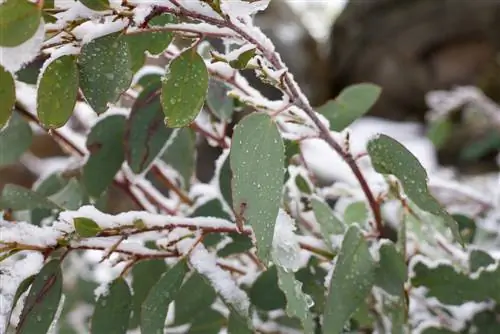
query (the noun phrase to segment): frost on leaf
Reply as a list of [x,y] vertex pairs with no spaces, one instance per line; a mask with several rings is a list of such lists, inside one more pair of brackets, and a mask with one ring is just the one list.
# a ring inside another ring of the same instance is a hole
[[273,240],[272,257],[275,264],[284,268],[285,270],[295,272],[300,268],[301,263],[300,250],[300,246],[295,233],[296,228],[293,220],[284,210],[280,209],[277,217],[276,222]]

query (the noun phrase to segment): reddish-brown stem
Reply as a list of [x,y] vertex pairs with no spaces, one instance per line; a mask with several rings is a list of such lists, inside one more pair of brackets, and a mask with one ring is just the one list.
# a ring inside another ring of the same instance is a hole
[[180,200],[184,203],[191,206],[195,203],[193,202],[184,191],[183,191],[171,181],[168,178],[161,170],[156,164],[151,167],[151,171],[166,188],[172,191],[179,196]]

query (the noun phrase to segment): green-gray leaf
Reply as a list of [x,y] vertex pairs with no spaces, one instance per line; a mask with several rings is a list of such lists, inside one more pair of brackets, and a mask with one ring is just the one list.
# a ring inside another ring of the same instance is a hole
[[100,114],[107,110],[107,104],[116,102],[123,91],[127,89],[131,82],[133,74],[131,68],[132,64],[128,45],[124,38],[120,35],[115,33],[95,39],[84,45],[78,58],[80,87],[86,100],[96,113]]
[[368,218],[368,211],[365,202],[361,201],[357,201],[359,202],[354,202],[348,205],[345,210],[344,213],[344,220],[345,224],[349,225],[355,223],[357,223],[362,226],[366,221]]
[[151,289],[141,308],[141,329],[142,333],[163,333],[165,321],[169,304],[176,296],[180,289],[183,280],[189,269],[185,259],[183,259],[165,273],[162,276],[156,284]]
[[99,197],[104,190],[112,183],[114,177],[121,167],[124,160],[124,153],[123,142],[126,117],[119,115],[111,115],[99,121],[91,130],[90,134],[88,135],[86,145],[90,153],[88,160],[83,169],[82,181],[90,196]]
[[373,166],[378,173],[395,175],[401,182],[407,196],[421,209],[438,216],[442,217],[447,225],[451,230],[455,239],[463,244],[457,222],[444,210],[433,196],[429,192],[427,185],[427,173],[415,156],[410,152],[400,143],[392,138],[385,135],[380,135],[368,142],[367,149],[372,161]]
[[275,223],[281,199],[284,174],[284,145],[276,125],[269,115],[261,113],[255,113],[245,117],[236,127],[233,136],[233,142],[230,154],[230,163],[233,174],[233,207],[236,213],[243,216],[248,224],[252,226],[255,234],[257,245],[257,252],[260,259],[267,263],[273,238]]
[[397,251],[395,245],[392,243],[384,243],[380,248],[380,261],[376,269],[375,284],[383,289],[390,294],[396,296],[403,297],[403,286],[407,279],[407,270],[404,257]]
[[297,317],[301,322],[305,334],[314,334],[314,324],[312,314],[309,310],[313,303],[311,297],[303,293],[302,288],[302,283],[296,280],[293,272],[289,272],[280,266],[276,266],[278,275],[278,284],[280,288],[285,294],[287,303],[286,310],[287,315],[291,317]]
[[22,210],[45,209],[61,209],[59,206],[45,197],[31,190],[17,185],[11,184],[6,184],[2,191],[2,194],[0,200],[0,208],[3,209]]
[[372,286],[374,282],[376,265],[370,254],[367,244],[358,226],[356,225],[351,225],[345,234],[341,249],[338,255],[337,260],[329,287],[329,292],[326,301],[324,316],[324,325],[323,332],[331,334],[341,333],[344,326],[354,312],[365,299],[371,290]]
[[334,215],[331,208],[325,203],[317,199],[313,198],[311,202],[314,213],[317,221],[319,225],[321,234],[326,245],[333,251],[334,251],[332,244],[331,235],[342,235],[345,231],[345,227],[343,223]]
[[0,166],[11,164],[17,162],[22,155],[28,150],[32,143],[32,139],[33,137],[31,128],[19,115],[13,114],[8,123],[4,128],[0,130]]
[[324,115],[329,120],[331,130],[336,131],[341,131],[343,130],[356,120],[362,116],[374,105],[381,93],[381,88],[373,84],[363,83],[350,86],[346,88],[333,100],[328,101],[326,104],[318,108],[318,112]]
[[125,334],[127,331],[131,308],[132,296],[128,285],[123,278],[118,277],[111,285],[107,294],[99,297],[95,307],[92,319],[91,333],[96,334],[106,333],[107,334]]
[[267,311],[284,308],[286,304],[286,298],[284,294],[280,289],[278,285],[278,279],[276,266],[270,266],[267,270],[260,274],[251,287],[249,293],[250,300],[253,305],[262,310]]
[[233,99],[228,96],[229,88],[226,84],[222,82],[215,79],[210,78],[209,82],[209,86],[206,101],[207,105],[210,109],[221,121],[228,122],[231,120],[234,108],[234,103]]
[[74,178],[69,181],[69,182],[64,188],[47,198],[59,206],[67,210],[76,210],[82,206],[84,198],[84,192],[79,182]]
[[164,153],[162,157],[162,160],[177,171],[180,175],[182,179],[182,185],[184,189],[188,189],[190,185],[195,168],[196,134],[191,128],[182,128],[177,130],[174,140]]
[[0,101],[3,101],[0,105],[0,129],[5,125],[11,116],[14,105],[16,100],[14,79],[13,79],[12,75],[1,66],[0,67]]
[[195,49],[188,49],[172,60],[166,72],[165,79],[163,80],[162,93],[161,93],[163,109],[165,114],[165,121],[168,127],[176,128],[187,126],[192,123],[199,113],[203,105],[208,89],[208,72],[203,58],[197,53]]
[[38,86],[37,101],[37,113],[40,120],[43,125],[48,128],[55,128],[63,126],[68,120],[72,114],[76,102],[78,90],[78,70],[76,62],[76,57],[71,55],[65,55],[51,62],[43,73]]
[[42,269],[35,278],[25,302],[23,310],[18,324],[16,333],[22,334],[39,333],[46,333],[48,330],[56,314],[59,304],[62,292],[63,279],[59,260],[50,260]]
[[132,106],[131,112],[127,122],[127,126],[125,134],[125,140],[126,160],[132,171],[137,174],[143,172],[159,154],[172,134],[173,130],[165,127],[163,121],[163,116],[159,92],[161,84],[157,83],[150,86],[143,90]]
[[36,32],[40,24],[41,18],[41,12],[36,4],[25,0],[8,0],[0,5],[0,46],[7,47],[14,47],[20,45],[30,39]]

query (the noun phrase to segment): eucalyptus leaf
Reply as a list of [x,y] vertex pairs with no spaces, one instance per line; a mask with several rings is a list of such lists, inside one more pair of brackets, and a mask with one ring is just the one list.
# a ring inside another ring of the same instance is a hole
[[277,270],[276,266],[270,266],[267,270],[261,273],[255,281],[249,291],[249,295],[251,303],[258,308],[265,311],[269,311],[277,309],[284,308],[286,304],[286,298],[284,293],[280,289],[278,282]]
[[343,235],[346,229],[344,225],[333,213],[331,208],[325,203],[315,198],[311,199],[311,204],[317,221],[319,225],[321,234],[326,245],[334,252],[331,237],[335,235]]
[[274,229],[282,194],[284,171],[284,145],[276,125],[267,114],[255,113],[245,117],[236,127],[233,136],[233,142],[230,154],[230,164],[233,174],[233,207],[236,213],[242,216],[253,229],[255,234],[257,245],[257,252],[260,259],[267,263],[274,233]]
[[383,289],[390,294],[404,298],[404,284],[407,279],[407,270],[404,257],[398,252],[394,244],[389,242],[383,244],[380,248],[379,252],[380,254],[380,260],[376,269],[375,284]]
[[109,9],[110,9],[110,5],[109,0],[78,0],[82,3],[87,7],[93,10],[98,11],[103,11]]
[[0,47],[14,47],[22,44],[34,36],[39,27],[41,20],[41,11],[35,3],[25,0],[7,0],[0,5]]
[[48,198],[59,206],[65,209],[70,210],[76,210],[82,206],[84,199],[84,191],[82,187],[78,181],[73,177],[64,188],[49,197]]
[[29,189],[16,185],[12,184],[8,184],[3,187],[0,199],[0,208],[3,209],[22,210],[45,209],[57,210],[61,209],[57,204],[53,202],[41,195]]
[[101,230],[100,226],[94,221],[92,219],[84,217],[76,217],[73,222],[75,229],[78,235],[84,238],[93,237],[97,235]]
[[11,116],[14,105],[16,100],[15,87],[14,80],[10,72],[6,70],[0,65],[0,101],[3,101],[0,105],[0,129],[5,125]]
[[177,171],[178,171],[183,180],[182,184],[184,189],[188,189],[190,185],[195,168],[196,135],[195,135],[194,131],[188,128],[178,129],[172,143],[162,155],[162,160]]
[[31,128],[19,115],[13,114],[8,123],[4,128],[0,130],[0,166],[5,165],[12,164],[18,161],[21,156],[29,149],[32,143],[33,135]]

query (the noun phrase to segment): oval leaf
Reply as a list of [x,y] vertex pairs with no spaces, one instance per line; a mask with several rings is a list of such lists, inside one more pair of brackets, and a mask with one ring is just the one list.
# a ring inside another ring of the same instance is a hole
[[16,100],[14,80],[10,72],[6,71],[1,65],[0,67],[0,101],[2,101],[0,105],[0,129],[6,124],[10,117]]
[[22,155],[28,150],[32,143],[33,136],[31,128],[18,114],[13,114],[8,123],[4,128],[0,130],[0,166],[11,164],[17,162]]
[[410,152],[400,143],[394,139],[385,135],[380,135],[374,139],[370,140],[367,146],[367,150],[371,158],[374,169],[379,173],[386,174],[391,174],[397,177],[401,183],[407,196],[421,209],[438,216],[442,217],[447,225],[451,230],[455,239],[460,242],[463,243],[457,222],[446,212],[429,192],[427,185],[427,173],[415,156]]
[[183,280],[189,269],[185,259],[179,261],[176,265],[166,272],[151,289],[141,308],[141,333],[163,333],[164,326],[169,304],[176,296],[181,286]]
[[0,209],[24,210],[45,209],[61,209],[59,206],[45,197],[31,190],[17,185],[12,184],[8,184],[3,188],[0,200]]
[[203,58],[197,53],[195,49],[188,49],[172,60],[163,81],[161,98],[165,117],[165,121],[168,127],[176,128],[188,126],[198,115],[203,105],[208,89],[208,72]]
[[256,236],[258,256],[266,263],[270,252],[274,231],[275,224],[281,199],[284,176],[284,145],[276,125],[268,115],[255,113],[246,117],[236,126],[233,137],[233,142],[230,153],[230,163],[233,174],[233,206],[236,213],[244,218],[252,227]]
[[76,217],[78,218],[74,218],[74,224],[75,230],[80,236],[85,238],[92,237],[96,236],[101,230],[100,226],[95,222],[92,220],[88,218],[82,217]]
[[37,32],[41,19],[41,12],[36,4],[25,0],[8,0],[0,5],[0,46],[7,47],[14,47],[20,45],[30,39]]
[[374,281],[376,264],[373,260],[369,251],[368,246],[358,226],[356,225],[351,225],[345,234],[329,286],[329,293],[326,300],[324,316],[324,325],[323,332],[332,334],[341,333],[345,324],[370,292]]
[[145,170],[160,153],[174,130],[165,127],[163,123],[163,116],[159,93],[160,87],[160,82],[152,85],[141,92],[134,104],[127,122],[127,128],[125,134],[125,138],[126,160],[133,172],[137,174]]
[[124,116],[118,115],[111,115],[98,122],[92,129],[87,139],[86,145],[90,153],[89,159],[83,168],[83,173],[82,180],[88,192],[91,196],[98,197],[112,182],[116,174],[119,170],[124,160],[123,138],[126,120]]
[[364,115],[375,103],[379,97],[381,92],[381,88],[373,84],[363,83],[350,86],[346,88],[333,100],[328,101],[326,104],[318,108],[318,112],[324,115],[329,120],[331,130],[336,131],[341,131],[343,130],[356,120]]
[[132,296],[128,285],[123,278],[118,277],[111,285],[107,294],[99,297],[94,310],[91,327],[91,333],[96,334],[106,333],[107,334],[125,334],[127,331],[129,318],[131,311]]
[[35,278],[25,302],[23,310],[18,324],[16,333],[24,333],[28,334],[33,333],[47,333],[50,326],[56,314],[59,304],[62,292],[63,279],[59,260],[52,260],[44,266]]
[[65,55],[51,62],[43,73],[38,86],[37,99],[37,110],[38,116],[42,124],[48,128],[56,128],[64,125],[72,114],[76,103],[78,90],[78,70],[75,56]]
[[118,34],[111,34],[93,40],[83,46],[78,59],[79,69],[79,77],[80,87],[87,101],[97,114],[105,112],[107,108],[107,104],[116,102],[123,91],[127,89],[131,82],[133,74],[131,67],[132,65],[128,45],[124,38]]

